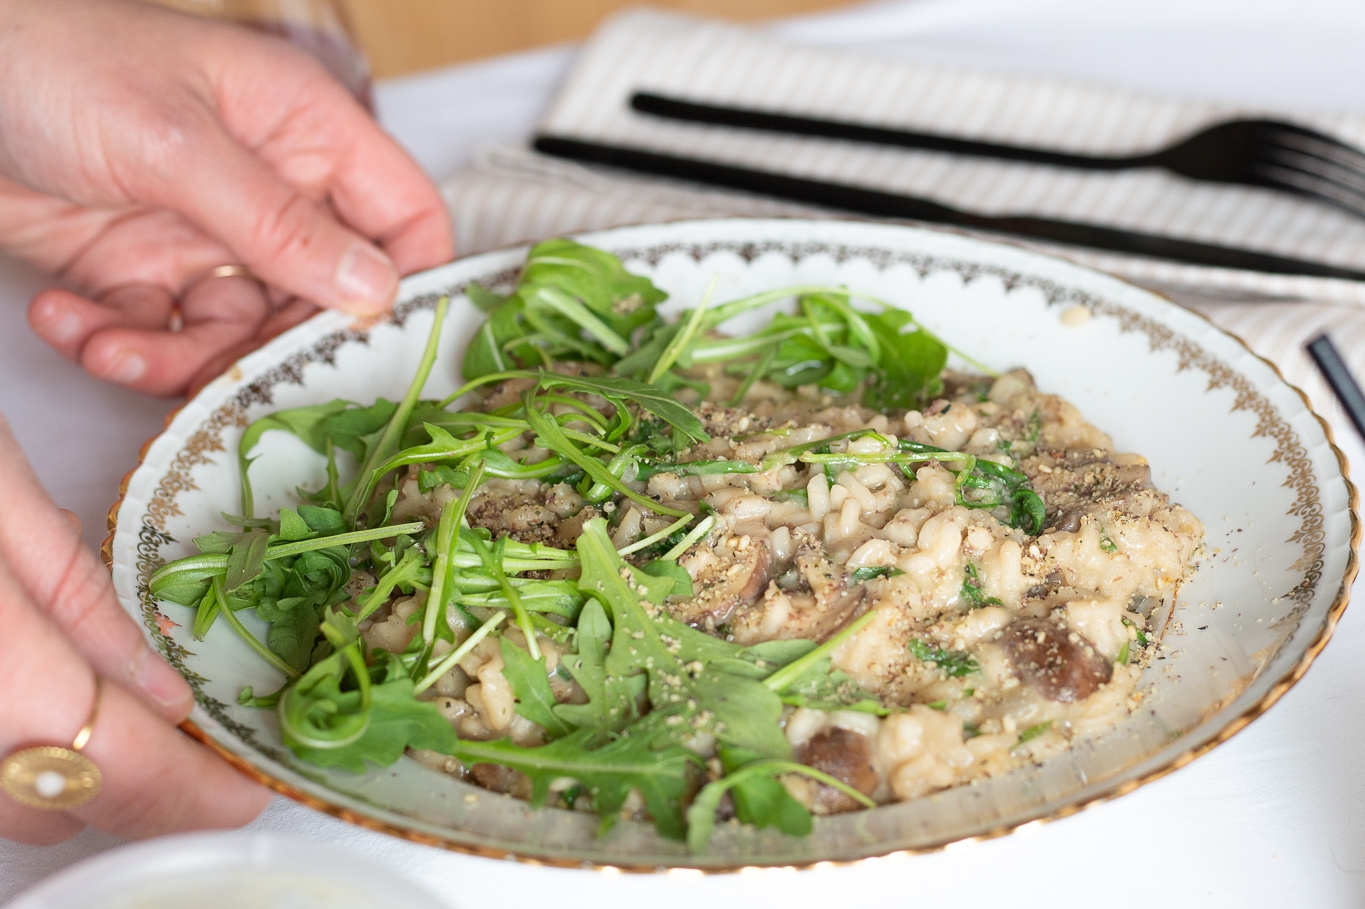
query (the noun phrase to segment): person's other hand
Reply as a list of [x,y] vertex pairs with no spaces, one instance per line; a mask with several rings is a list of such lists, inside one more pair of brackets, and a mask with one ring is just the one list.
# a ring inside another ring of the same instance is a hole
[[0,628],[0,757],[34,745],[68,745],[90,715],[96,674],[104,679],[104,696],[83,753],[101,769],[104,785],[89,804],[65,813],[26,807],[0,793],[0,836],[38,845],[67,839],[87,823],[125,836],[142,837],[247,823],[267,805],[269,795],[173,726],[187,716],[192,704],[191,691],[178,674],[147,646],[138,627],[117,603],[108,574],[93,552],[83,545],[74,519],[58,510],[32,473],[5,421],[0,416]]
[[[310,314],[315,305],[372,314],[391,305],[399,275],[441,263],[454,255],[449,222],[438,192],[417,166],[310,56],[280,40],[127,0],[0,0],[0,247],[58,275],[67,289],[43,291],[30,305],[29,321],[40,336],[96,376],[150,393],[173,396],[210,379],[233,359]],[[244,264],[268,286],[242,277],[195,281],[223,264]],[[178,303],[184,330],[168,331]]]

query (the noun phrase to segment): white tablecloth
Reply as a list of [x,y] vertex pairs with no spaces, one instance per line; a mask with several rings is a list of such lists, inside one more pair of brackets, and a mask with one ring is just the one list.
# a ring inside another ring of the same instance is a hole
[[[278,798],[252,829],[329,843],[392,867],[460,907],[504,905],[513,900],[546,900],[557,906],[740,904],[794,906],[845,904],[852,899],[946,907],[991,902],[1017,907],[1066,905],[1353,906],[1365,904],[1365,788],[1358,771],[1365,726],[1365,611],[1349,609],[1330,645],[1305,678],[1268,715],[1196,763],[1123,798],[1061,821],[929,856],[869,862],[854,868],[721,876],[620,876],[540,868],[461,856],[360,830]],[[867,48],[871,52],[1000,71],[1071,76],[1185,96],[1365,114],[1365,5],[1351,0],[1114,0],[1103,4],[1087,0],[886,0],[830,15],[780,24],[775,29],[790,39]],[[83,518],[87,542],[98,546],[119,479],[134,464],[140,444],[157,432],[172,402],[150,400],[94,381],[32,338],[24,321],[24,306],[43,278],[17,263],[0,258],[0,405],[57,501]],[[447,176],[481,142],[527,136],[572,58],[572,48],[556,48],[382,84],[377,94],[381,119],[437,178]],[[89,830],[65,845],[43,849],[0,842],[0,901],[13,896],[51,874],[121,841]],[[1349,426],[1337,426],[1337,439],[1354,465],[1365,463],[1365,449]]]

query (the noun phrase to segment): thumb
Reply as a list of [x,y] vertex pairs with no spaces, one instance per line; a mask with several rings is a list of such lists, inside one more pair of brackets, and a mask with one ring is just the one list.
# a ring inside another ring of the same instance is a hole
[[207,113],[194,128],[181,131],[179,140],[165,155],[164,167],[139,167],[137,176],[147,179],[138,195],[180,212],[207,233],[228,246],[255,275],[271,285],[324,307],[366,315],[385,310],[393,302],[400,276],[392,260],[376,246],[338,221],[329,207],[306,196],[230,135],[218,120]]

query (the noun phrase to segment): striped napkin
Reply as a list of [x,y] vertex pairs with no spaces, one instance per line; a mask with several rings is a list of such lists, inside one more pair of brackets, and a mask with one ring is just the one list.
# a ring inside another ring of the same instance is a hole
[[[1098,173],[667,121],[632,112],[627,99],[637,91],[1092,154],[1132,154],[1159,148],[1214,121],[1250,115],[1294,120],[1365,148],[1365,117],[1242,107],[1157,97],[1050,78],[1014,77],[882,59],[852,52],[782,43],[756,30],[654,10],[635,10],[614,17],[589,41],[539,127],[544,132],[922,196],[982,214],[1025,214],[1094,223],[1360,268],[1365,267],[1365,222],[1322,204],[1268,190],[1198,183],[1156,170]],[[444,186],[462,252],[474,252],[570,232],[639,223],[725,215],[851,217],[818,208],[599,169],[549,158],[520,147],[485,148]],[[1357,372],[1365,377],[1365,283],[1195,266],[1030,242],[1033,246],[1158,289],[1202,310],[1277,364],[1329,417],[1341,414],[1302,349],[1302,343],[1327,327]]]

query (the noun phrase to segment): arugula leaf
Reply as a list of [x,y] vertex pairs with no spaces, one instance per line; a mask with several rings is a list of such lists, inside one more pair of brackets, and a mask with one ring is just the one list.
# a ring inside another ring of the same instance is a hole
[[286,597],[278,599],[258,601],[255,611],[258,617],[270,624],[266,642],[271,650],[292,668],[301,673],[305,672],[309,667],[316,639],[319,633],[320,619],[317,605],[308,597]]
[[640,383],[623,377],[592,377],[570,376],[543,372],[538,374],[540,389],[564,388],[598,394],[606,397],[630,401],[656,417],[662,419],[692,442],[703,443],[710,441],[709,435],[704,431],[701,421],[691,409],[661,391],[658,386]]
[[642,444],[659,459],[668,459],[675,455],[679,447],[675,445],[671,425],[665,419],[656,419],[640,418],[626,440],[632,444]]
[[823,772],[793,761],[765,759],[738,750],[728,751],[722,748],[722,761],[727,770],[726,775],[706,785],[695,797],[687,813],[688,828],[687,837],[689,852],[703,851],[713,831],[716,811],[726,791],[733,792],[737,815],[743,820],[761,827],[774,826],[790,835],[807,835],[811,828],[811,819],[808,811],[788,794],[775,777],[787,773],[798,773],[839,790],[866,807],[875,807],[875,803],[862,792]]
[[260,576],[227,595],[232,608],[254,608],[258,617],[271,624],[266,639],[270,649],[294,670],[302,672],[309,667],[323,610],[345,600],[347,595],[344,589],[350,574],[346,550],[339,546],[330,549],[304,553],[292,558],[267,562]]
[[283,508],[280,513],[279,530],[276,536],[277,541],[294,542],[309,539],[317,535],[304,519],[293,509]]
[[[429,588],[432,580],[432,570],[426,563],[425,554],[411,544],[411,538],[404,536],[387,555],[391,564],[378,578],[375,587],[367,589],[357,598],[356,621],[367,618],[388,601],[395,590]],[[401,550],[401,555],[395,554]]]
[[922,461],[935,460],[941,463],[956,461],[963,465],[958,469],[955,484],[956,504],[972,509],[994,509],[1005,507],[1009,509],[1008,516],[1001,518],[1002,522],[1022,529],[1031,536],[1040,533],[1046,521],[1046,510],[1042,499],[1033,489],[1027,476],[1021,472],[987,459],[960,452],[952,452],[908,439],[900,439],[896,447],[901,456],[884,453],[869,455],[850,456],[851,460],[900,463],[907,476],[911,474],[910,465]]
[[[422,616],[420,637],[421,647],[419,655],[412,667],[412,674],[419,677],[426,668],[437,639],[452,640],[453,634],[448,619],[447,605],[450,598],[447,588],[453,574],[452,563],[461,539],[463,518],[482,472],[481,464],[476,467],[470,483],[453,506],[449,502],[441,512],[434,536],[429,536],[425,547],[432,558],[431,583]],[[483,561],[481,552],[478,557]]]
[[[171,599],[165,592],[174,591],[182,595],[191,584],[204,582],[211,576],[225,574],[229,557],[219,553],[206,553],[196,556],[190,556],[162,566],[149,578],[149,590],[158,598]],[[307,552],[347,546],[424,530],[426,526],[420,521],[383,526],[301,541],[276,543],[269,546],[264,555],[265,564]],[[538,551],[534,545],[523,547],[529,552]],[[189,600],[188,605],[198,601],[195,596]]]
[[832,667],[830,660],[828,656],[817,663],[787,686],[780,695],[784,704],[826,711],[848,710],[880,716],[886,716],[899,711],[883,704],[848,674]]
[[[578,543],[582,573],[580,589],[601,603],[613,622],[612,646],[603,664],[608,675],[630,676],[645,673],[652,713],[669,717],[659,727],[658,740],[668,740],[708,731],[721,741],[768,756],[788,757],[791,749],[779,726],[782,707],[780,699],[756,680],[736,675],[682,651],[682,644],[701,636],[721,647],[734,647],[686,626],[660,615],[656,620],[645,608],[639,589],[659,580],[631,571],[614,549],[602,518],[594,518],[584,524]],[[678,641],[680,653],[674,654],[660,628],[667,627],[669,639]]]
[[530,250],[518,290],[539,286],[554,286],[576,297],[599,316],[614,320],[613,325],[627,332],[647,321],[641,309],[650,309],[666,299],[667,295],[646,278],[628,272],[618,257],[606,251],[583,245],[568,239],[558,238],[542,242]]
[[517,701],[516,712],[525,718],[543,727],[550,739],[563,737],[573,731],[573,727],[555,713],[556,699],[550,686],[544,657],[535,660],[524,650],[503,635],[500,640],[500,649],[504,664],[503,673],[512,689]]
[[428,469],[421,470],[418,477],[419,489],[422,493],[427,493],[443,485],[449,486],[453,489],[462,489],[467,485],[469,477],[469,471],[441,464],[437,464]]
[[[524,608],[531,613],[548,613],[577,621],[585,598],[580,592],[575,582],[566,580],[546,580],[509,577],[508,582],[516,590]],[[513,604],[501,591],[500,584],[495,580],[475,571],[465,571],[453,582],[456,589],[455,602],[464,607],[481,606],[486,608],[514,610]]]
[[[306,676],[286,691],[279,703],[282,734],[287,745],[301,758],[322,767],[337,767],[360,774],[367,762],[384,768],[394,763],[408,747],[429,749],[452,755],[460,743],[453,729],[433,702],[416,700],[412,682],[397,655],[375,650],[376,666],[367,671],[372,677],[367,705],[360,691],[343,686],[343,653],[337,653],[316,665]],[[341,736],[332,741],[312,735],[314,725],[322,723],[325,730],[361,728],[359,734]]]
[[971,655],[963,651],[955,651],[934,648],[921,639],[912,639],[907,647],[915,657],[924,662],[936,664],[939,670],[949,677],[960,677],[979,671],[979,665]]
[[856,568],[850,575],[850,579],[860,583],[877,577],[893,577],[903,575],[904,571],[898,568],[887,566]]
[[638,718],[637,700],[644,691],[646,680],[644,675],[621,676],[607,674],[605,662],[612,635],[612,627],[602,606],[596,599],[590,599],[584,606],[580,615],[575,636],[576,652],[563,657],[561,663],[589,697],[587,705],[557,704],[553,709],[556,715],[577,727],[594,729],[600,732],[618,732]]
[[973,608],[978,608],[990,605],[1003,605],[1002,601],[995,597],[983,596],[980,578],[976,566],[971,562],[967,562],[964,571],[964,579],[959,591],[960,598],[966,601]]
[[740,821],[760,828],[773,827],[790,836],[805,836],[812,830],[812,815],[772,774],[772,769],[756,768],[745,771],[746,765],[752,767],[760,757],[740,749],[721,748],[719,755],[727,776],[732,778],[734,784],[730,790],[737,817]]
[[599,834],[605,834],[614,824],[630,790],[639,790],[661,836],[682,840],[686,829],[681,804],[690,788],[691,769],[701,764],[699,757],[678,745],[655,750],[645,736],[622,737],[599,747],[592,747],[600,735],[593,729],[582,729],[546,745],[532,748],[519,746],[506,739],[485,742],[459,741],[451,753],[467,764],[492,763],[515,769],[530,778],[532,784],[531,805],[542,807],[553,782],[568,776],[585,786],[601,819]]
[[913,316],[902,310],[890,310],[868,319],[869,324],[883,346],[884,352],[878,363],[877,381],[864,394],[864,404],[875,409],[916,408],[943,389],[940,375],[947,363],[948,349],[938,338],[916,326],[916,330],[905,334],[905,326],[914,324]]
[[290,432],[319,454],[327,454],[328,444],[348,452],[361,461],[365,458],[372,436],[381,430],[391,417],[397,405],[381,398],[367,407],[340,398],[326,403],[278,411],[259,418],[247,427],[238,445],[238,462],[242,485],[242,513],[249,517],[253,514],[253,495],[248,476],[249,469],[254,460],[250,455],[266,431],[276,430]]
[[809,810],[792,796],[781,782],[769,775],[775,769],[736,775],[736,781],[731,793],[738,819],[757,828],[773,827],[790,836],[804,836],[809,834],[812,828],[812,819]]
[[[477,295],[483,298],[480,308],[496,299],[486,311],[490,314],[467,346],[462,365],[462,376],[471,380],[488,374],[506,371],[515,365],[510,358],[508,350],[518,338],[523,337],[525,332],[519,323],[524,304],[520,299],[495,296],[471,286],[469,293],[473,300]],[[523,362],[530,366],[527,354],[522,354]]]
[[343,510],[348,524],[352,525],[369,496],[375,481],[374,473],[377,467],[396,452],[410,416],[416,405],[436,360],[442,327],[448,310],[449,298],[444,296],[436,302],[433,313],[433,322],[422,354],[418,361],[413,378],[405,394],[382,429],[376,432],[372,444],[368,444]]
[[[302,504],[299,511],[286,508],[281,510],[279,522],[266,522],[241,533],[216,532],[196,539],[196,544],[202,552],[226,553],[228,557],[225,572],[225,588],[229,593],[261,574],[268,548],[271,543],[304,541],[318,536],[319,528],[333,534],[345,530],[339,514],[331,509]],[[273,534],[269,525],[276,527]]]
[[1011,492],[1011,524],[1033,535],[1041,532],[1046,522],[1046,508],[1040,496],[1032,488],[1022,487]]
[[480,294],[482,305],[490,307],[488,322],[479,330],[464,359],[463,372],[467,380],[506,370],[509,358],[526,368],[569,356],[610,365],[629,351],[629,339],[635,330],[655,320],[657,305],[667,297],[645,277],[629,273],[615,255],[564,239],[553,239],[536,245],[530,251],[516,290],[510,295],[495,302],[491,294]]
[[648,575],[659,578],[667,578],[673,581],[673,586],[667,595],[689,597],[693,595],[693,586],[690,574],[676,560],[656,559],[640,566],[639,570]]
[[1041,735],[1049,730],[1052,726],[1052,721],[1048,720],[1034,725],[1027,728],[1020,733],[1017,741],[1014,747],[1021,745]]
[[309,530],[319,535],[329,536],[340,534],[346,531],[348,526],[339,510],[328,507],[322,507],[311,504],[301,503],[296,508],[297,515],[304,521]]
[[528,422],[537,435],[537,444],[556,452],[583,469],[592,480],[609,486],[649,510],[678,517],[684,516],[688,513],[664,505],[626,486],[599,461],[579,448],[556,420],[531,405],[531,396],[528,392],[526,414]]
[[[759,681],[724,671],[719,665],[703,664],[699,671],[694,665],[686,667],[680,692],[684,694],[686,708],[677,712],[685,719],[679,728],[685,728],[690,721],[698,731],[710,731],[719,741],[755,752],[766,757],[788,757],[792,750],[779,725],[782,713],[782,701]],[[692,708],[688,702],[696,700],[698,707]]]
[[[343,589],[351,574],[347,545],[396,536],[424,528],[420,522],[325,536],[312,536],[305,540],[268,543],[254,575],[229,592],[231,610],[264,607],[268,616],[275,600],[299,596],[318,609],[347,599]],[[159,568],[149,580],[149,590],[155,597],[197,608],[193,632],[201,640],[219,614],[217,599],[209,594],[211,582],[222,585],[235,558],[239,575],[249,573],[255,564],[250,559],[254,537],[229,547],[228,553],[210,552],[181,559]],[[288,619],[294,632],[281,632],[278,640],[293,660],[300,646],[290,639],[301,631],[303,618],[295,616]],[[306,512],[321,524],[332,519],[321,512]],[[233,555],[239,544],[247,549],[244,555]],[[265,528],[257,528],[252,534],[265,533]]]
[[263,566],[265,554],[274,536],[263,528],[246,531],[240,535],[227,552],[228,557],[225,569],[225,588],[230,592],[259,575]]

